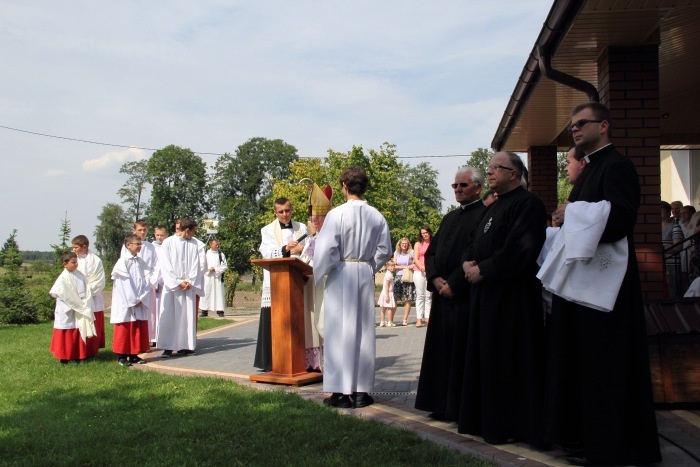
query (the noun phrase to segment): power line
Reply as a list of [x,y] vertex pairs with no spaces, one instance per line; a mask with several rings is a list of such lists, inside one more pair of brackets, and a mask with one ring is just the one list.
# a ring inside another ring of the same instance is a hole
[[[90,144],[122,148],[130,148],[149,151],[156,151],[160,149],[140,147],[131,145],[114,144],[68,137],[53,135],[26,130],[0,125],[1,128],[13,131],[20,132],[37,136],[59,139]],[[452,155],[440,155],[418,156],[397,156],[397,158],[402,159],[438,158],[463,157],[470,157],[470,155],[462,154],[454,154]],[[193,153],[203,155],[209,155],[222,156],[229,153],[216,153],[208,152],[192,151]],[[315,158],[313,157],[302,157],[305,158]]]

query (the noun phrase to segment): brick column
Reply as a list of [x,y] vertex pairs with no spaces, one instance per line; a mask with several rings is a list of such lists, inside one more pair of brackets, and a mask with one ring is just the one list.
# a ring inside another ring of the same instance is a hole
[[630,158],[635,165],[640,178],[641,190],[641,203],[635,229],[635,241],[643,293],[645,299],[663,298],[663,265],[660,221],[659,217],[660,187],[660,118],[658,48],[657,43],[631,46],[610,46],[599,57],[598,64],[601,102],[608,106],[612,115],[612,142],[620,152]]
[[543,201],[548,213],[553,212],[557,206],[557,146],[533,146],[528,149],[528,160],[527,165],[529,169],[530,191],[536,195]]

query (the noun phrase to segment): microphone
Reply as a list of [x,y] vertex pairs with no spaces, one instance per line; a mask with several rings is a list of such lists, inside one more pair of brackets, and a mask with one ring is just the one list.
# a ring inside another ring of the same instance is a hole
[[309,235],[306,233],[304,234],[295,241],[300,242],[301,242]]

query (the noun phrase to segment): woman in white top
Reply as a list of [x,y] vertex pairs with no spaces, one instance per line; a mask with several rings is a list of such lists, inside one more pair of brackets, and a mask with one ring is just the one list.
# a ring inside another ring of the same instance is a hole
[[[414,254],[409,239],[405,237],[399,240],[397,244],[393,259],[395,264],[396,270],[394,282],[394,296],[396,302],[404,302],[404,315],[402,325],[407,326],[412,301],[415,301],[416,293],[414,282],[403,282],[402,278],[405,268],[413,268],[414,258]],[[393,315],[389,317],[389,321],[393,323]]]
[[432,230],[427,226],[424,225],[419,228],[420,240],[414,244],[414,274],[413,279],[416,290],[416,310],[417,318],[416,327],[422,327],[425,319],[425,325],[428,325],[432,300],[431,292],[427,288],[428,282],[426,278],[425,259],[425,253],[429,246],[433,236]]

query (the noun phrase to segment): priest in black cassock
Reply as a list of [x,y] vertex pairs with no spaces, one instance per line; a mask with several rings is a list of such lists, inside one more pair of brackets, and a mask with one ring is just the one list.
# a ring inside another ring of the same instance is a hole
[[[640,198],[639,178],[632,162],[617,152],[610,142],[610,111],[600,103],[586,103],[575,107],[571,114],[570,130],[576,145],[585,151],[586,167],[576,181],[568,202],[610,202],[610,213],[600,243],[611,243],[626,238],[628,246],[627,268],[612,311],[604,312],[568,301],[558,296],[553,297],[545,415],[545,436],[548,441],[562,444],[573,453],[566,459],[575,464],[651,464],[661,460],[652,395],[647,341],[641,289],[633,239]],[[561,224],[565,221],[566,203],[557,209],[553,218]]]
[[425,255],[426,276],[429,292],[433,294],[429,325],[427,331],[415,405],[417,409],[431,412],[430,416],[435,419],[456,421],[459,413],[469,319],[469,284],[464,276],[460,259],[485,208],[480,198],[484,177],[480,170],[470,167],[462,167],[457,172],[452,186],[459,207],[445,215]]
[[526,169],[517,154],[501,152],[495,154],[487,170],[489,187],[498,193],[498,200],[485,211],[475,231],[473,243],[465,256],[464,271],[472,286],[469,330],[458,432],[481,436],[490,444],[503,444],[520,440],[535,446],[541,445],[541,433],[545,352],[545,332],[543,316],[541,285],[536,276],[538,269],[536,261],[545,239],[546,211],[542,202],[534,195],[521,186],[521,178]]

